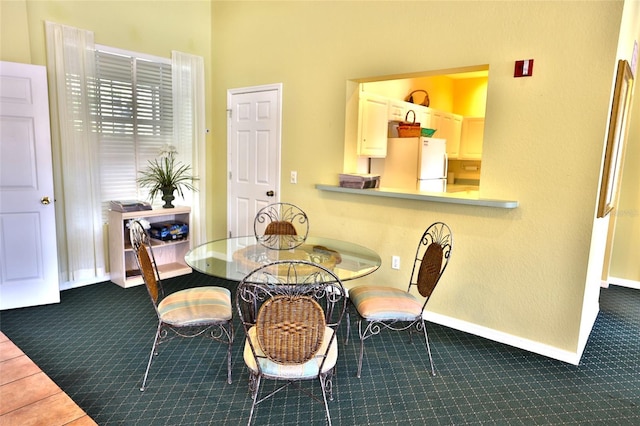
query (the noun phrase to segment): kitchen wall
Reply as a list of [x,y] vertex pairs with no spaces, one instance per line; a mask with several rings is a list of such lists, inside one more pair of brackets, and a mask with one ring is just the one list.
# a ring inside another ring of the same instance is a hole
[[453,89],[454,102],[453,105],[453,113],[469,117],[486,117],[487,92],[488,86],[488,78],[483,77],[481,78],[466,78],[454,80]]
[[[47,19],[96,31],[96,42],[168,57],[171,48],[205,56],[207,91],[208,160],[210,189],[208,225],[210,238],[220,238],[226,234],[226,90],[233,88],[283,82],[282,176],[290,170],[298,170],[298,185],[283,181],[281,199],[301,205],[310,214],[313,234],[348,239],[376,250],[385,261],[379,271],[355,283],[387,283],[403,287],[408,279],[409,259],[424,228],[435,220],[444,220],[454,228],[453,257],[442,283],[430,303],[430,320],[569,362],[578,362],[597,311],[604,245],[609,219],[595,219],[599,178],[615,64],[619,57],[631,58],[627,41],[640,38],[637,26],[619,44],[618,33],[622,17],[623,1],[529,2],[281,2],[165,1],[160,8],[157,3],[142,1],[0,1],[0,60],[45,64],[43,20]],[[335,184],[345,165],[345,104],[351,81],[367,77],[456,68],[475,64],[489,64],[486,115],[492,119],[485,129],[481,196],[520,200],[519,208],[510,210],[383,199],[317,191],[315,183]],[[534,77],[513,79],[514,60],[535,58]],[[402,256],[401,271],[390,269],[391,255]],[[589,72],[569,72],[589,57]]]
[[[465,73],[456,74],[395,79],[362,83],[362,90],[368,92],[394,99],[403,100],[413,91],[418,89],[425,90],[429,93],[430,107],[436,109],[464,116],[477,117],[484,117],[486,112],[488,77],[464,77]],[[423,93],[417,93],[414,100],[418,103],[423,101],[424,97]]]
[[481,161],[475,160],[449,160],[448,173],[453,173],[457,184],[475,184],[480,183],[481,175]]

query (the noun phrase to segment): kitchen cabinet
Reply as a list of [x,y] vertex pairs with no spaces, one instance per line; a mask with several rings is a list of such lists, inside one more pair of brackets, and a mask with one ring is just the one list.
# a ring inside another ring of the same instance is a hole
[[409,104],[411,105],[410,109],[414,110],[416,114],[416,122],[419,122],[422,128],[432,128],[431,123],[432,110],[429,108],[424,106]]
[[461,135],[462,131],[463,117],[455,114],[451,114],[452,118],[450,132],[450,137],[448,140],[448,145],[451,140],[451,151],[457,151],[459,157],[459,148],[461,144]]
[[361,93],[359,99],[358,144],[358,155],[372,157],[386,157],[387,144],[389,99],[381,96],[365,93]]
[[484,125],[485,120],[484,117],[464,117],[462,125],[462,132],[460,142],[460,148],[459,159],[480,160],[482,156]]
[[[359,98],[358,145],[358,155],[374,158],[386,158],[387,150],[388,121],[405,121],[407,117],[407,112],[413,110],[416,114],[415,119],[422,127],[436,129],[434,137],[447,139],[447,154],[449,158],[455,159],[461,157],[460,149],[463,120],[462,116],[399,100],[390,99],[380,95],[362,92]],[[467,157],[472,159],[475,151],[472,143]],[[409,121],[413,120],[413,114],[409,114]]]
[[408,103],[400,100],[388,99],[388,121],[404,121],[406,114],[408,110]]
[[[191,209],[187,207],[176,207],[172,209],[159,209],[129,212],[109,211],[109,239],[110,273],[111,281],[125,288],[142,284],[143,282],[130,242],[127,224],[129,220],[144,219],[151,223],[172,222],[180,222],[188,225]],[[161,279],[182,275],[192,272],[191,268],[185,264],[184,256],[190,250],[190,240],[188,236],[183,239],[164,241],[152,238],[150,239]]]
[[431,110],[431,124],[430,128],[436,129],[434,137],[447,139],[447,154],[450,159],[454,159],[459,157],[459,153],[462,125],[462,116],[438,110]]

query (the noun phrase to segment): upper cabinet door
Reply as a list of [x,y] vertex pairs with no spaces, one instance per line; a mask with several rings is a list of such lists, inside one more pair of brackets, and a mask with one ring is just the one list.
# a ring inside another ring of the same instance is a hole
[[372,157],[385,157],[387,150],[388,116],[388,102],[387,98],[380,96],[362,93],[359,100],[358,150],[358,155]]
[[[451,114],[450,131],[449,139],[447,139],[447,149],[449,158],[456,158],[460,156],[461,137],[462,129],[463,117],[455,114]],[[451,145],[452,154],[449,156],[449,145]]]
[[405,116],[407,111],[406,102],[403,101],[390,99],[388,106],[388,121],[405,121]]
[[437,110],[431,110],[431,128],[436,129],[436,131],[433,137],[446,139],[446,144],[447,156],[451,159],[456,159],[459,155],[460,137],[461,131],[462,117],[458,115]]
[[470,159],[479,160],[482,156],[484,125],[485,120],[484,117],[465,117],[463,120],[461,141],[460,146],[460,159]]
[[414,105],[412,109],[416,112],[416,122],[419,122],[422,128],[432,128],[431,123],[432,110],[430,108],[418,105]]

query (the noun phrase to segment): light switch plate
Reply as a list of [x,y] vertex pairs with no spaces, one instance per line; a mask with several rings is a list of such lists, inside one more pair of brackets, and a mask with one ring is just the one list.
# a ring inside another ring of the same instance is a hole
[[392,269],[396,269],[396,270],[400,269],[400,257],[398,256],[392,256],[392,260],[391,265]]

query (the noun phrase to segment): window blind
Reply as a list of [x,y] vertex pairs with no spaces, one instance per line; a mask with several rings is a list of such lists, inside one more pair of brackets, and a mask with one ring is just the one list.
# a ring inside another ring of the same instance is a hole
[[103,215],[106,221],[109,200],[148,200],[148,190],[137,186],[137,179],[140,171],[146,168],[148,161],[159,156],[162,145],[173,144],[173,111],[171,65],[169,61],[158,58],[141,57],[133,53],[119,51],[100,46],[96,51],[96,80],[94,108],[95,118],[94,126],[99,138],[101,193]]

